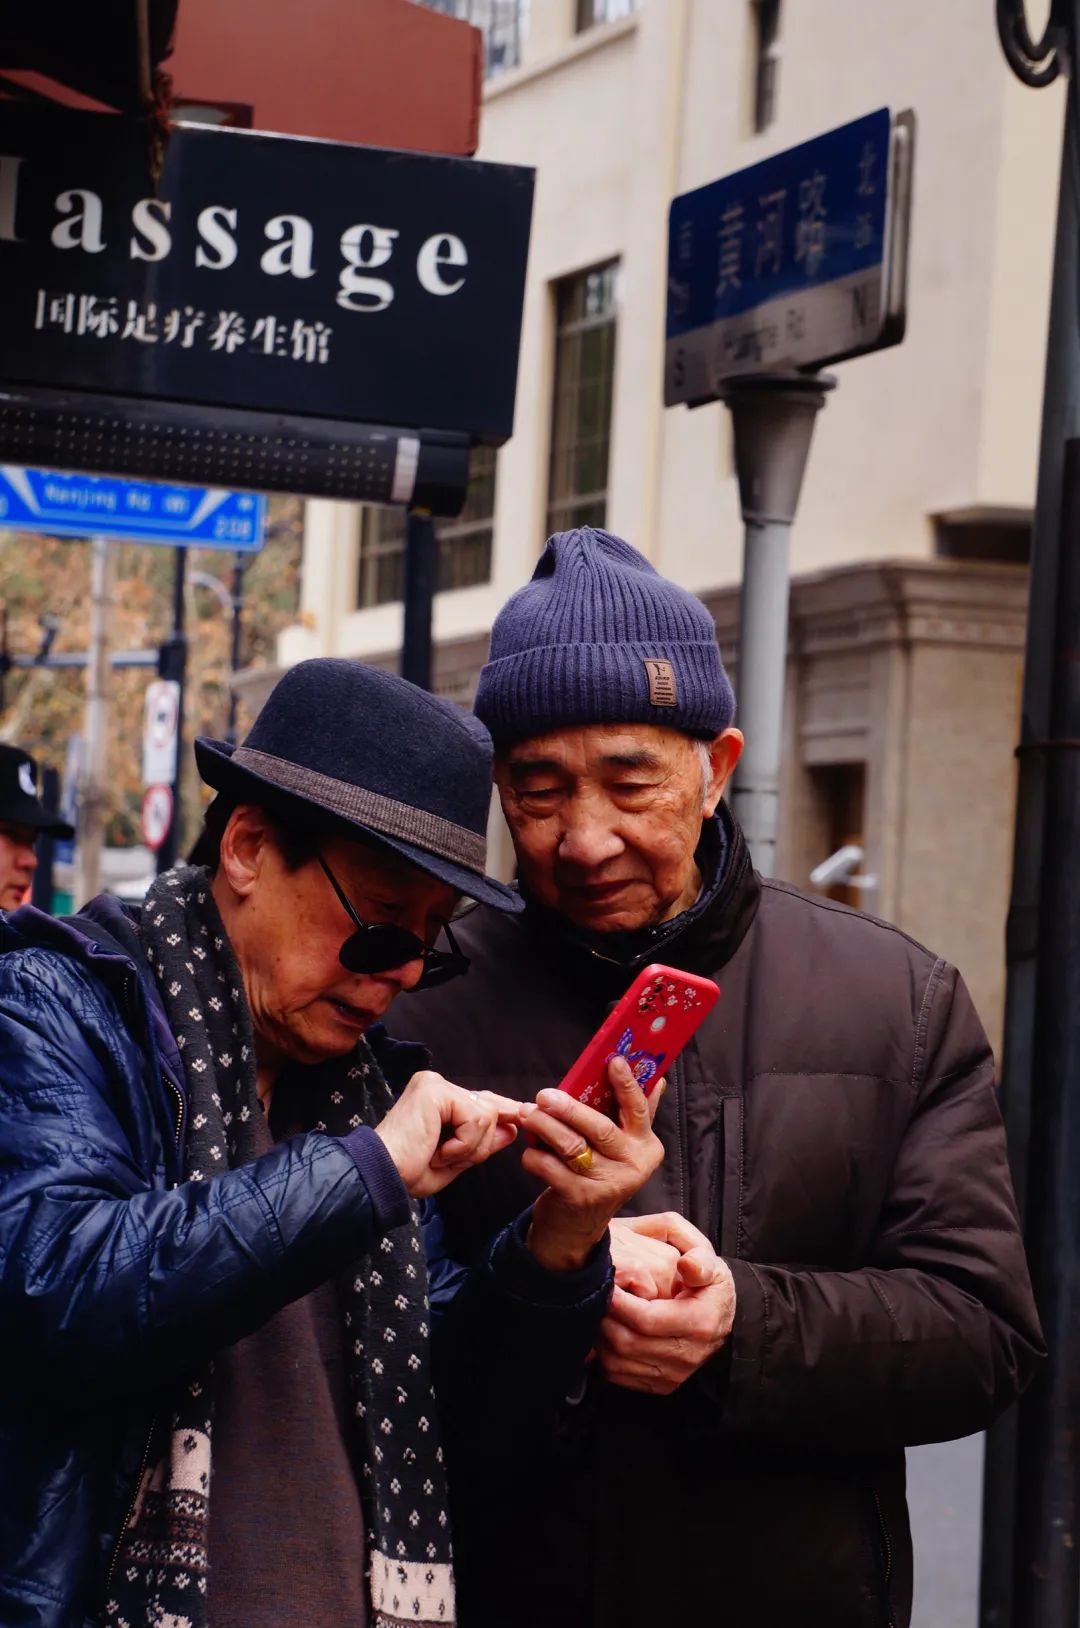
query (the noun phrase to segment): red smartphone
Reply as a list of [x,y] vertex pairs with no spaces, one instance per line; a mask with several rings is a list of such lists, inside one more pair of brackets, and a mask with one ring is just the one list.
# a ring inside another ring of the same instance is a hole
[[716,982],[661,964],[651,964],[640,973],[560,1083],[561,1090],[600,1112],[611,1112],[615,1102],[606,1067],[615,1056],[623,1055],[647,1096],[720,997]]

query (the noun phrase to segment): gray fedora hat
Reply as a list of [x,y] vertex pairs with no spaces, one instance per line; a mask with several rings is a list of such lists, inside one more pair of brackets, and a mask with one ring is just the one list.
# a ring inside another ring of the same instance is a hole
[[393,675],[348,659],[318,658],[301,662],[284,674],[268,697],[251,731],[239,747],[200,737],[194,746],[201,778],[235,803],[250,802],[299,826],[361,838],[392,851],[475,900],[512,913],[523,907],[515,889],[486,875],[486,835],[491,793],[492,745],[487,729],[470,713]]

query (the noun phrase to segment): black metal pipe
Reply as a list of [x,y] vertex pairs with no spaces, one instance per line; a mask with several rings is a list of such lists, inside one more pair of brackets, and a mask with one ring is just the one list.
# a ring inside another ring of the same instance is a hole
[[[54,887],[54,866],[56,838],[48,832],[44,832],[38,837],[35,847],[37,865],[33,875],[31,889],[31,903],[40,910],[51,913],[53,907]],[[45,808],[50,811],[58,810],[60,802],[60,778],[57,770],[46,766],[42,772],[42,789],[41,800]]]
[[1049,1357],[1019,1407],[1014,1628],[1075,1628],[1080,1607],[1080,1553],[1077,1520],[1080,1484],[1080,990],[1080,561],[1075,541],[1080,525],[1080,438],[1066,442],[1056,610],[1047,634],[1053,643],[1049,737],[1027,744],[1045,763],[1045,805],[1032,1078],[1027,1206],[1027,1238],[1034,1284],[1049,1351]]
[[410,510],[407,517],[405,553],[404,624],[401,664],[401,675],[420,687],[430,690],[432,675],[432,626],[434,597],[437,590],[438,560],[438,545],[432,517],[428,513]]
[[[1076,202],[1080,177],[1075,85],[1070,84],[1063,139],[1043,402],[1038,482],[1033,529],[1011,888],[1006,933],[1007,978],[1001,1068],[1001,1103],[1006,1125],[1013,1182],[1021,1217],[1026,1223],[1031,1172],[1039,1173],[1029,1148],[1033,1095],[1044,1085],[1033,1068],[1042,887],[1045,875],[1043,850],[1047,785],[1045,755],[1031,747],[1049,735],[1052,686],[1051,634],[1058,595],[1064,449],[1068,438],[1080,433],[1080,334],[1077,327],[1076,287],[1080,266],[1080,221]],[[1021,1513],[1018,1491],[1018,1417],[1015,1408],[994,1424],[987,1436],[984,1479],[979,1628],[1014,1628],[1014,1583],[1024,1565],[1014,1551]],[[1079,0],[1055,0],[1055,19],[1065,31],[1038,43],[1043,55],[1076,34]],[[1005,11],[1022,22],[1024,9],[1014,0],[999,4],[999,26]],[[1030,84],[1014,49],[1005,44],[1009,64]]]

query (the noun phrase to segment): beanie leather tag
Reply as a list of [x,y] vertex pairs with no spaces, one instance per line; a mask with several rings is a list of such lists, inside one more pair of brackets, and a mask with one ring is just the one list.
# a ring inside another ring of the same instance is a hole
[[660,707],[675,707],[677,703],[677,689],[674,665],[666,659],[644,658],[649,684],[649,698],[652,705]]

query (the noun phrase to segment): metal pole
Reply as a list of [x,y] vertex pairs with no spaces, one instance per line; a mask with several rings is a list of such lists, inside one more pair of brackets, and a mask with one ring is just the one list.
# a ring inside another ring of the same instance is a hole
[[[1058,583],[1065,443],[1080,432],[1080,356],[1076,296],[1080,271],[1080,219],[1077,212],[1078,162],[1074,86],[1070,83],[1061,162],[1054,263],[1047,344],[1038,481],[1033,527],[1011,887],[1006,930],[1007,978],[1001,1068],[1001,1104],[1005,1120],[1013,1182],[1022,1220],[1029,1210],[1031,1132],[1037,972],[1040,931],[1040,893],[1045,861],[1046,758],[1034,745],[1049,738],[1054,659],[1053,640]],[[1028,1570],[1030,1555],[1017,1552],[1017,1525],[1028,1518],[1018,1501],[1019,1413],[1014,1407],[993,1425],[987,1435],[984,1473],[979,1628],[1013,1628],[1015,1583]],[[1022,7],[1015,7],[1010,30],[1009,4],[999,4],[999,27],[1008,61],[1028,85],[1048,84],[1066,61],[1058,52],[1077,31],[1077,0],[1056,0],[1045,38],[1034,47],[1023,26]]]
[[747,838],[756,868],[765,876],[774,875],[782,740],[788,623],[790,524],[783,521],[746,521],[739,627],[738,721],[746,743],[733,785],[732,808]]
[[[37,865],[33,875],[31,889],[31,903],[39,909],[48,912],[52,912],[54,891],[54,853],[57,839],[49,833],[41,833],[35,846]],[[58,810],[60,801],[60,776],[55,768],[47,767],[42,770],[42,802],[47,810]]]
[[243,614],[246,558],[243,553],[237,552],[234,557],[232,593],[232,628],[230,694],[225,740],[227,744],[237,745],[237,720],[238,700],[235,687],[235,682],[241,663],[243,628]]
[[1049,1356],[1018,1408],[1015,1628],[1075,1628],[1080,1608],[1080,1553],[1077,1524],[1080,1489],[1080,1180],[1080,872],[1080,682],[1075,655],[1080,646],[1080,559],[1075,543],[1080,520],[1080,438],[1067,442],[1056,614],[1047,632],[1053,661],[1049,738],[1031,744],[1045,759],[1045,807],[1032,1076],[1038,1086],[1031,1099],[1030,1160],[1039,1180],[1029,1181],[1027,1235],[1034,1284]]
[[156,856],[157,874],[175,866],[179,855],[182,814],[184,691],[186,668],[187,641],[185,631],[186,548],[178,546],[174,552],[175,567],[174,572],[173,629],[171,637],[159,649],[159,677],[176,680],[180,687],[178,713],[176,768],[172,787],[173,813],[171,826]]
[[86,671],[86,693],[83,770],[79,794],[77,859],[76,906],[81,906],[100,891],[107,770],[110,669],[108,644],[112,581],[113,553],[106,538],[96,537],[91,540],[91,591],[89,659]]
[[432,673],[432,625],[434,596],[437,590],[438,544],[431,515],[421,510],[410,510],[407,515],[405,556],[404,625],[401,664],[401,675],[420,687],[430,690]]
[[732,808],[744,831],[756,867],[764,876],[774,875],[787,645],[790,535],[817,413],[835,382],[830,376],[758,375],[729,381],[723,398],[732,412],[741,507],[746,530],[738,658],[738,721],[747,742],[733,783]]

